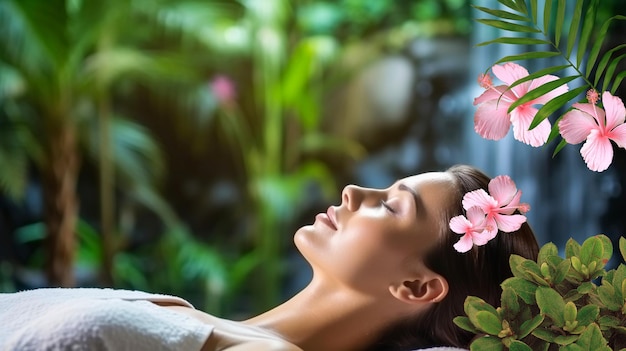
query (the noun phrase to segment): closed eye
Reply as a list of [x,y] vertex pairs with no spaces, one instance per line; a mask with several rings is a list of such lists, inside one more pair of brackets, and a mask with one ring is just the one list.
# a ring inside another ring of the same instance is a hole
[[383,200],[381,200],[381,205],[387,209],[388,211],[392,213],[396,213],[396,211]]

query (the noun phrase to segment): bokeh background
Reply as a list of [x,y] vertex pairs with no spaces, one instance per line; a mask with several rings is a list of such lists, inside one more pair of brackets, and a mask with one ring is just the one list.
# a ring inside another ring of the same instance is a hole
[[[326,0],[0,0],[0,293],[45,286],[96,286],[143,290],[180,295],[207,312],[230,318],[250,316],[286,299],[307,282],[311,272],[292,244],[294,230],[313,221],[315,214],[340,201],[340,190],[348,183],[384,188],[400,177],[467,162],[493,175],[509,173],[524,192],[522,199],[532,205],[528,216],[541,244],[551,241],[562,248],[569,237],[579,241],[601,232],[615,240],[626,230],[626,157],[623,149],[617,149],[612,167],[602,173],[589,172],[579,154],[579,146],[569,146],[552,158],[555,143],[537,149],[514,141],[511,134],[499,142],[483,140],[473,130],[473,99],[483,91],[474,80],[498,59],[521,49],[503,45],[475,46],[504,34],[473,21],[482,15],[470,5],[499,8],[496,0]],[[599,23],[616,14],[626,14],[626,6],[619,0],[602,0],[598,14]],[[624,24],[610,26],[607,48],[623,43]],[[561,63],[555,59],[527,63],[530,71]],[[626,98],[623,87],[616,95]]]

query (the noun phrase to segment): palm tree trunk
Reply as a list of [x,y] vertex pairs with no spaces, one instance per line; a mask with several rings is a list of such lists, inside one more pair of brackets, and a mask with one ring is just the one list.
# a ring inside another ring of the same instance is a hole
[[76,193],[76,186],[79,167],[79,161],[75,131],[73,125],[64,123],[47,132],[48,139],[46,161],[42,171],[44,202],[44,220],[47,228],[46,247],[47,252],[46,263],[46,273],[49,286],[73,287],[75,283],[73,271],[75,240],[75,232],[78,209],[78,201]]

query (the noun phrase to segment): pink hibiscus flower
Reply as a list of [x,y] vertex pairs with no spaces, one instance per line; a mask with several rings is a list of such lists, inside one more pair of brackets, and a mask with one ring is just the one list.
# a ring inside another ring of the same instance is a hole
[[612,95],[608,92],[604,92],[601,97],[605,110],[591,103],[577,103],[573,105],[574,108],[565,114],[558,124],[561,135],[569,144],[577,144],[586,140],[580,152],[585,162],[590,170],[600,172],[606,170],[612,162],[613,154],[611,139],[621,148],[626,148],[626,124],[625,126],[626,110],[624,104],[620,98]]
[[457,251],[462,253],[470,250],[475,243],[478,246],[483,245],[493,238],[492,233],[486,231],[484,226],[485,218],[485,214],[480,207],[473,207],[467,210],[467,217],[460,215],[452,218],[449,223],[451,230],[456,233],[464,235],[460,239],[454,246]]
[[532,146],[537,147],[542,145],[547,141],[551,128],[550,122],[546,119],[533,129],[529,130],[530,125],[538,110],[534,105],[546,103],[550,100],[568,91],[567,85],[563,85],[537,98],[517,107],[509,114],[508,109],[513,103],[530,91],[548,82],[556,80],[559,78],[550,74],[525,82],[507,90],[512,83],[529,75],[528,71],[520,65],[513,63],[504,63],[506,64],[492,66],[492,73],[507,85],[492,86],[484,77],[480,80],[482,86],[488,86],[487,90],[474,100],[474,105],[479,105],[474,115],[475,131],[484,138],[492,140],[502,139],[507,133],[512,124],[515,139]]
[[515,184],[509,176],[500,176],[493,178],[488,184],[489,194],[482,189],[480,189],[466,193],[463,199],[463,207],[466,209],[474,207],[479,207],[486,214],[485,223],[485,230],[490,231],[494,238],[497,233],[498,229],[504,232],[512,232],[518,230],[522,224],[526,221],[526,216],[519,214],[513,214],[517,210],[523,213],[529,212],[530,206],[525,203],[520,203],[522,192],[517,189]]

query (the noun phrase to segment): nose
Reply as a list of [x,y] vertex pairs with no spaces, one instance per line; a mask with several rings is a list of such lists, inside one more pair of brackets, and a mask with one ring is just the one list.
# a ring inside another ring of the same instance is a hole
[[343,189],[342,194],[342,203],[348,210],[353,211],[358,210],[361,205],[365,202],[376,202],[376,190],[372,189],[365,188],[354,185],[348,185]]

